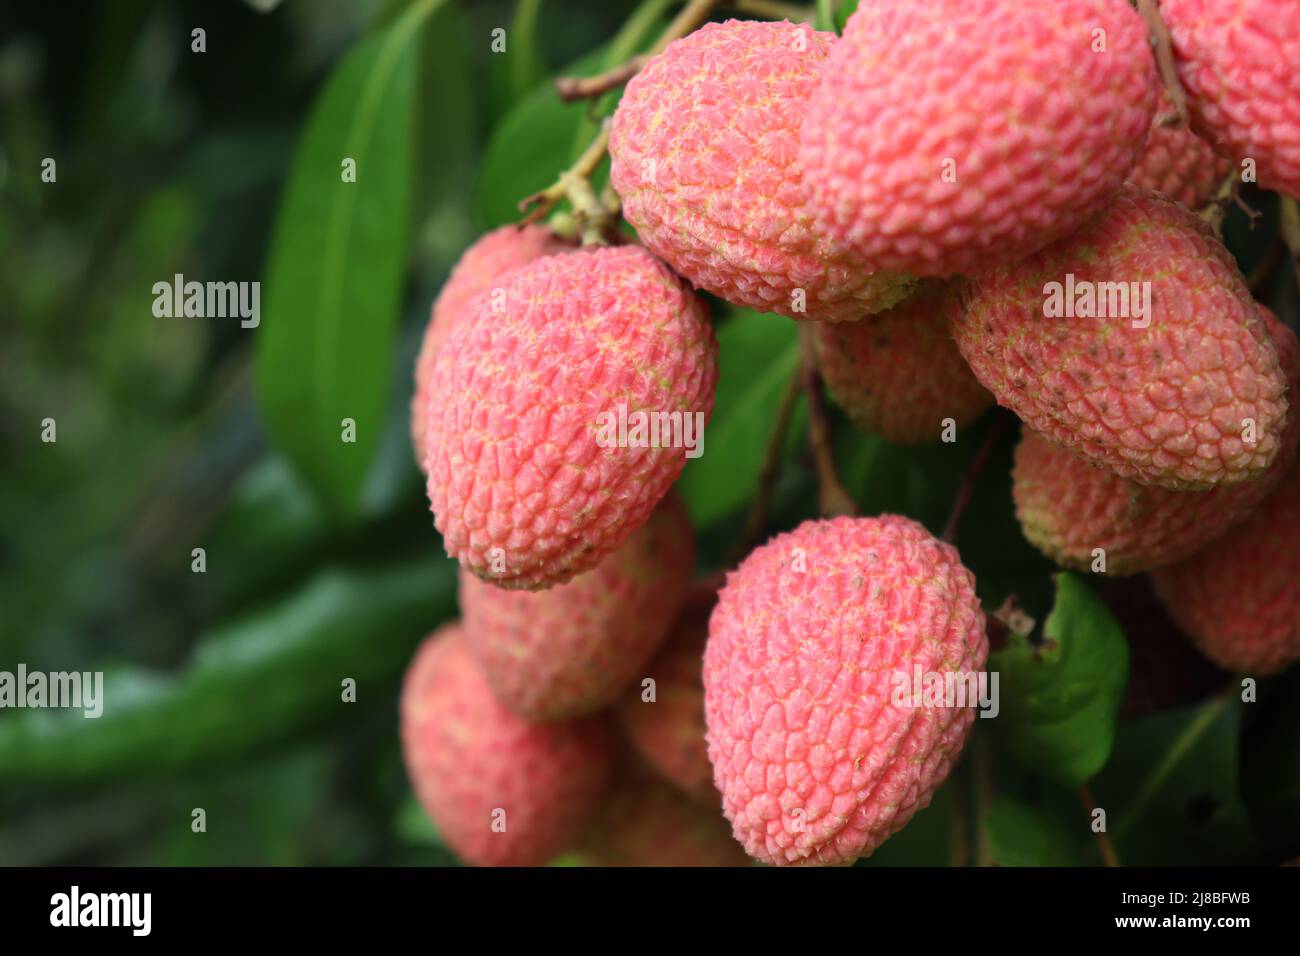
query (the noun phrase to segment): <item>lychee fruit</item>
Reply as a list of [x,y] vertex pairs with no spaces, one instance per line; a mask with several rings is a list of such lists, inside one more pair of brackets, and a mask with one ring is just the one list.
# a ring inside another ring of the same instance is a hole
[[1293,67],[1300,59],[1300,13],[1294,0],[1160,0],[1159,9],[1170,35],[1179,78],[1187,94],[1193,128],[1236,167],[1244,171],[1251,160],[1260,186],[1300,198],[1300,74]]
[[716,601],[716,592],[690,597],[669,640],[644,670],[645,677],[654,680],[652,697],[644,683],[634,683],[618,706],[617,715],[627,737],[645,763],[665,779],[685,793],[699,800],[716,803],[718,798],[705,742],[704,693],[702,676],[703,654],[708,634],[708,622]]
[[427,405],[430,399],[429,384],[438,347],[447,335],[454,317],[464,312],[474,297],[489,290],[494,282],[514,268],[541,257],[571,250],[575,247],[541,225],[507,225],[487,233],[468,248],[454,267],[433,303],[430,320],[425,329],[414,372],[415,387],[411,407],[411,435],[417,463],[423,468]]
[[427,439],[428,494],[447,552],[473,573],[502,587],[535,589],[561,583],[597,565],[640,527],[677,478],[689,455],[703,453],[703,427],[711,413],[717,376],[716,343],[704,306],[674,274],[642,247],[600,247],[539,259],[513,270],[497,296],[476,300],[478,313],[457,324],[438,350],[430,387]]
[[467,641],[499,700],[528,720],[560,720],[593,713],[613,703],[642,672],[669,632],[684,601],[694,564],[694,535],[681,497],[671,493],[643,526],[634,531],[624,544],[596,567],[566,583],[538,592],[501,589],[461,569],[460,600]]
[[917,681],[933,689],[936,680],[957,689],[975,684],[988,652],[984,615],[975,593],[974,577],[953,549],[907,518],[890,516],[809,521],[756,549],[728,577],[713,615],[703,664],[709,757],[733,833],[751,856],[771,864],[847,864],[869,854],[927,804],[956,760],[974,720],[977,692],[915,697]]
[[1210,660],[1227,670],[1262,676],[1278,673],[1300,659],[1300,501],[1300,469],[1293,469],[1278,489],[1246,521],[1193,557],[1153,572],[1154,587],[1175,620]]
[[1102,549],[1106,574],[1125,575],[1151,569],[1190,556],[1247,518],[1294,466],[1300,434],[1300,346],[1293,332],[1262,308],[1269,330],[1289,379],[1289,414],[1279,453],[1266,473],[1257,480],[1216,487],[1207,491],[1183,491],[1135,483],[1094,464],[1026,429],[1016,450],[1013,474],[1013,495],[1017,514],[1026,538],[1059,565],[1082,570],[1096,570],[1097,549]]
[[815,230],[805,199],[797,156],[798,131],[835,35],[787,22],[743,22],[708,23],[651,58],[628,84],[613,119],[610,134],[611,180],[622,201],[625,218],[636,228],[640,241],[696,286],[734,303],[795,318],[851,320],[892,305],[906,294],[909,280],[874,273],[871,266]]
[[949,424],[960,430],[983,414],[994,402],[992,395],[978,382],[954,344],[943,302],[955,292],[949,284],[930,279],[902,304],[854,323],[818,323],[814,340],[819,368],[830,392],[858,428],[896,443],[908,444],[938,441]]
[[497,701],[470,654],[459,622],[443,626],[420,647],[406,675],[401,697],[401,730],[404,758],[415,793],[446,844],[465,862],[483,866],[540,866],[575,843],[593,821],[610,786],[617,754],[611,726],[602,718],[551,724],[529,724]]
[[1174,109],[1167,95],[1163,95],[1161,107],[1153,123],[1144,148],[1128,178],[1128,183],[1159,192],[1193,209],[1200,209],[1213,199],[1232,166],[1228,160],[1215,154],[1210,145],[1186,126],[1172,127],[1162,124],[1162,118]]
[[1277,455],[1286,418],[1286,380],[1267,328],[1231,255],[1193,211],[1158,194],[1127,185],[1103,213],[1072,235],[1017,263],[993,267],[967,284],[961,307],[950,311],[955,342],[980,382],[1030,427],[1123,477],[1176,489],[1202,489],[1260,478]]
[[587,865],[615,867],[737,867],[751,865],[752,861],[732,836],[731,829],[717,804],[706,806],[690,799],[644,768],[637,767],[623,773],[611,796],[581,845],[579,855]]
[[878,269],[920,276],[964,275],[990,264],[1012,261],[1072,231],[1100,209],[1128,175],[1141,150],[1157,104],[1157,76],[1142,20],[1125,0],[1054,0],[1050,3],[992,0],[937,3],[932,0],[894,0],[859,4],[822,68],[822,81],[809,99],[799,155],[810,204],[831,240],[849,244]]

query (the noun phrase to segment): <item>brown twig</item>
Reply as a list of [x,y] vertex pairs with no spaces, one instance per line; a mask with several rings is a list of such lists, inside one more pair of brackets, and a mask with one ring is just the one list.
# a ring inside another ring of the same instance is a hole
[[1281,233],[1282,239],[1290,254],[1290,259],[1296,275],[1298,287],[1300,287],[1300,205],[1295,198],[1281,197],[1280,205],[1281,219]]
[[801,375],[802,385],[808,404],[810,446],[818,479],[820,512],[824,518],[857,514],[857,508],[851,496],[840,481],[834,459],[829,418],[822,389],[822,382],[817,367],[813,342],[814,328],[807,322],[802,322],[799,329],[801,352]]
[[[1101,856],[1106,867],[1121,867],[1119,860],[1109,836],[1105,830],[1095,832]],[[1085,782],[1079,787],[1077,792],[1084,811],[1091,821],[1092,814],[1097,808],[1090,786]]]
[[973,495],[975,485],[987,465],[1008,421],[1007,415],[998,414],[990,426],[982,444],[968,465],[964,473],[941,538],[945,543],[954,544],[957,536],[957,528],[961,518]]
[[1160,15],[1154,0],[1138,0],[1138,9],[1148,28],[1150,42],[1154,50],[1159,71],[1167,93],[1175,109],[1173,116],[1161,118],[1161,126],[1180,127],[1188,123],[1188,112],[1186,95],[1178,76],[1169,32]]
[[603,73],[588,77],[560,77],[555,79],[554,86],[561,99],[566,102],[572,102],[583,99],[596,98],[627,83],[644,65],[645,57],[637,54],[621,65]]
[[753,548],[761,535],[765,523],[773,489],[781,461],[781,455],[796,399],[800,392],[802,381],[802,368],[797,365],[782,396],[769,438],[759,476],[757,492],[749,513],[743,534],[728,563],[732,563]]

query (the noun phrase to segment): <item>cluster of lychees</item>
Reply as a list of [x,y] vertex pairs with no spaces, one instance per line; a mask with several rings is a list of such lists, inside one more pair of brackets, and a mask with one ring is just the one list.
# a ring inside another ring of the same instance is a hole
[[[958,551],[906,517],[838,517],[809,522],[753,550],[718,588],[693,584],[693,529],[672,487],[686,461],[680,424],[712,412],[717,346],[699,289],[733,303],[811,323],[817,365],[833,396],[856,425],[896,442],[936,441],[1000,403],[1025,424],[1013,474],[1016,508],[1027,538],[1063,566],[1119,576],[1153,569],[1159,594],[1204,653],[1223,666],[1265,675],[1300,659],[1300,349],[1292,332],[1256,303],[1203,207],[1238,177],[1294,197],[1300,187],[1300,17],[1289,0],[1165,0],[1159,5],[1192,128],[1173,128],[1146,22],[1126,0],[863,0],[840,37],[786,22],[711,22],[652,56],[628,84],[609,128],[610,178],[637,243],[576,245],[537,225],[497,229],[468,250],[437,299],[416,372],[412,435],[446,551],[460,561],[462,618],[431,637],[411,667],[403,697],[404,748],[417,793],[450,847],[474,864],[537,864],[567,849],[606,863],[727,863],[747,855],[767,863],[848,863],[868,854],[926,805],[957,759],[974,720],[970,707],[896,707],[895,673],[973,673],[987,663],[986,619]],[[616,412],[641,416],[641,431],[599,441],[600,421]]]

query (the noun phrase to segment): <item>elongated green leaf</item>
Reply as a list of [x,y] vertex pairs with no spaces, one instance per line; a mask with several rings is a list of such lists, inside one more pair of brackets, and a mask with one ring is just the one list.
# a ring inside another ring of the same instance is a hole
[[1012,636],[1004,649],[990,656],[989,670],[1000,673],[1000,716],[993,722],[1014,755],[1049,778],[1072,788],[1088,780],[1103,767],[1112,749],[1119,707],[1128,675],[1128,649],[1122,631],[1102,601],[1075,574],[1056,575],[1056,603],[1044,626],[1043,643],[1035,645],[1028,638]]
[[[78,710],[23,710],[0,718],[0,779],[76,784],[125,773],[177,773],[240,757],[332,719],[347,716],[351,707],[392,706],[394,684],[422,637],[454,611],[455,564],[444,560],[426,560],[368,570],[326,570],[290,598],[246,615],[202,639],[189,666],[176,677],[133,669],[104,674],[101,717],[88,719]],[[343,679],[356,681],[356,704],[343,702]]]
[[[755,494],[768,444],[783,394],[798,365],[799,349],[795,324],[784,317],[739,309],[718,329],[720,374],[712,420],[706,429],[702,456],[688,462],[678,487],[684,493],[693,521],[706,526],[743,506]],[[791,422],[786,449],[798,441],[805,427],[806,418],[801,407]]]
[[[413,115],[416,50],[420,27],[443,0],[423,0],[352,51],[325,84],[299,142],[280,209],[268,263],[263,324],[258,330],[257,383],[262,414],[274,440],[333,514],[353,513],[388,410],[394,332],[399,309],[407,247],[415,124]],[[345,163],[355,163],[355,182],[344,181]],[[344,419],[355,423],[354,435],[345,435]]]
[[[1085,862],[1079,845],[1084,841],[1044,808],[999,795],[994,800],[983,822],[992,860],[1000,866],[1060,866],[1079,865]],[[1086,819],[1080,811],[1078,815],[1080,833],[1087,833]]]

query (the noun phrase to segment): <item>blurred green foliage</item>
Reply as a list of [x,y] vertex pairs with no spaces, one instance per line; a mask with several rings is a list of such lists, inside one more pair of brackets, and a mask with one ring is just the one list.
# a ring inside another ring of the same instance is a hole
[[[52,712],[0,713],[0,863],[318,864],[454,862],[414,803],[401,765],[395,710],[401,672],[418,640],[454,613],[454,567],[443,557],[410,455],[407,412],[412,361],[431,301],[453,261],[481,230],[517,219],[517,204],[577,156],[618,99],[562,105],[548,83],[557,72],[595,73],[647,48],[676,6],[673,0],[288,0],[282,3],[103,0],[74,18],[56,4],[0,10],[0,518],[0,668],[106,670],[114,706],[97,722]],[[1273,862],[1300,852],[1296,674],[1261,685],[1259,705],[1219,702],[1115,725],[1129,657],[1117,625],[1080,578],[1062,577],[1019,534],[1009,494],[1015,428],[1000,427],[996,411],[952,443],[905,449],[856,432],[835,412],[832,436],[843,479],[865,513],[902,512],[941,532],[967,468],[986,439],[992,451],[959,526],[961,550],[990,611],[1011,594],[1047,631],[1002,652],[1005,719],[976,722],[973,745],[932,804],[869,860],[870,865],[1099,863],[1076,783],[1089,779],[1124,863]],[[798,359],[791,323],[712,302],[721,348],[721,380],[703,457],[690,463],[680,483],[698,527],[701,570],[724,568],[743,534],[774,418]],[[261,328],[242,329],[237,320],[154,318],[151,286],[179,272],[191,279],[266,282]],[[1226,239],[1277,314],[1295,325],[1295,279],[1271,262],[1277,204],[1253,190],[1245,198],[1265,214],[1252,230],[1238,210],[1226,222]],[[796,404],[764,531],[784,529],[816,514],[816,481],[805,446],[806,413]],[[357,444],[337,441],[343,416],[357,419]],[[851,1],[816,5],[840,27]],[[340,180],[344,156],[358,160],[357,183]],[[344,679],[357,680],[357,704],[342,702]],[[57,161],[57,182],[41,182],[46,157]],[[206,52],[191,50],[193,29],[206,30]],[[205,548],[206,571],[190,570],[195,547]],[[41,441],[44,420],[55,420],[57,443]],[[206,834],[191,831],[195,808],[205,811]]]

